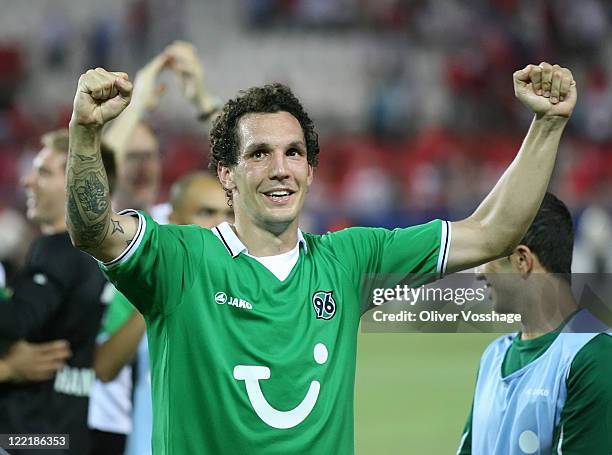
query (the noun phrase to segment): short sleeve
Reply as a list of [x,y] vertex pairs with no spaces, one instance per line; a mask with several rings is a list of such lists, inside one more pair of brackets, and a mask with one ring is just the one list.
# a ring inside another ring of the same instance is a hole
[[342,261],[360,273],[397,274],[420,273],[427,274],[431,273],[443,274],[446,266],[450,236],[450,222],[435,220],[428,223],[400,229],[389,230],[380,228],[350,228],[327,235],[327,239]]
[[380,230],[380,244],[379,248],[381,260],[378,273],[405,273],[436,274],[440,276],[445,273],[450,237],[450,222],[435,220],[428,223],[403,229],[397,229],[390,231]]
[[144,315],[152,313],[167,314],[173,311],[181,302],[184,295],[192,286],[196,272],[202,261],[203,245],[201,232],[202,228],[191,226],[159,225],[150,216],[143,212],[127,211],[121,213],[139,217],[139,223],[137,233],[124,252],[114,260],[107,263],[101,264],[101,268],[109,279],[122,294]]
[[362,296],[369,294],[371,288],[393,286],[401,282],[416,286],[430,282],[440,277],[445,271],[450,240],[450,224],[446,221],[434,220],[428,223],[405,228],[390,230],[379,228],[350,228],[324,236],[340,262],[344,264],[362,290]]

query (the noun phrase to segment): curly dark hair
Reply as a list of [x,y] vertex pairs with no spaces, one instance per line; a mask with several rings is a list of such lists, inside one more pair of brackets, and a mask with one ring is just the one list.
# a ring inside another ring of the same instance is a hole
[[308,163],[314,167],[318,164],[318,155],[319,151],[318,136],[315,131],[313,123],[299,101],[288,87],[279,83],[273,83],[258,87],[253,87],[239,92],[237,97],[228,101],[214,121],[210,132],[211,154],[209,167],[216,172],[217,164],[220,163],[225,166],[232,166],[238,163],[238,156],[239,140],[237,132],[237,124],[242,116],[249,113],[273,113],[285,111],[291,114],[297,119],[301,126],[305,137]]

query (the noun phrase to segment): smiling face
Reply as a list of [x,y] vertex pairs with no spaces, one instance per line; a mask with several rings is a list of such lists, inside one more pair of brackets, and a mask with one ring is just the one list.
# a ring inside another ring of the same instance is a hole
[[40,225],[44,232],[50,233],[63,228],[64,222],[65,189],[64,188],[65,176],[66,154],[49,148],[45,147],[35,157],[31,171],[24,177],[23,182],[27,198],[27,215],[29,219]]
[[238,122],[237,131],[239,142],[238,163],[231,167],[219,166],[219,175],[224,187],[231,191],[236,223],[245,226],[254,225],[272,232],[279,233],[294,225],[297,230],[299,215],[304,204],[306,194],[313,178],[313,168],[308,163],[303,131],[297,119],[287,112],[282,111],[275,113],[252,113],[244,115]]

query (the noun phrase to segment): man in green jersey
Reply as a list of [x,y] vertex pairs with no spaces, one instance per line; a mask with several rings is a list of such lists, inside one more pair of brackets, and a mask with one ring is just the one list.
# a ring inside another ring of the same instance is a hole
[[459,454],[505,453],[509,454],[546,453],[611,455],[612,448],[612,333],[585,310],[579,310],[570,287],[573,244],[573,229],[571,216],[565,204],[548,192],[533,223],[519,244],[509,256],[491,262],[482,267],[482,277],[487,282],[495,310],[504,313],[513,312],[521,315],[522,332],[500,337],[488,346],[481,359],[473,405],[460,444]]
[[227,103],[211,128],[212,162],[234,208],[235,224],[222,223],[211,231],[194,226],[159,226],[144,212],[113,213],[109,206],[105,179],[98,151],[101,127],[129,105],[132,87],[125,73],[111,73],[100,68],[86,72],[79,80],[71,122],[71,155],[67,170],[68,220],[74,244],[99,259],[111,280],[145,316],[151,359],[154,420],[153,445],[155,454],[218,453],[353,453],[353,400],[357,328],[362,311],[360,282],[364,274],[451,273],[509,254],[520,240],[538,209],[552,171],[561,134],[576,103],[577,91],[570,70],[544,63],[528,66],[514,74],[515,95],[536,114],[517,157],[488,196],[470,217],[458,222],[437,221],[397,230],[354,228],[320,236],[303,233],[298,227],[301,211],[317,165],[318,143],[312,122],[290,90],[279,84],[249,89]]

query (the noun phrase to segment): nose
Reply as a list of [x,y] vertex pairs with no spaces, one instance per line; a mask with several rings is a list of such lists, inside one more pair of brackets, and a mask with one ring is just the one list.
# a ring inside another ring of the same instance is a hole
[[287,158],[283,150],[277,150],[272,154],[272,158],[270,163],[269,174],[270,179],[279,180],[283,180],[289,177],[287,162]]

